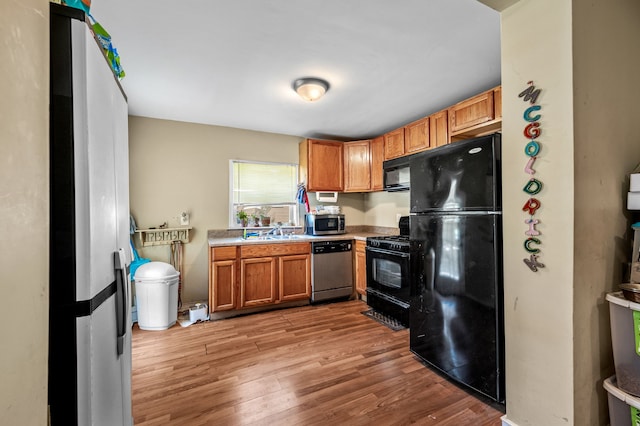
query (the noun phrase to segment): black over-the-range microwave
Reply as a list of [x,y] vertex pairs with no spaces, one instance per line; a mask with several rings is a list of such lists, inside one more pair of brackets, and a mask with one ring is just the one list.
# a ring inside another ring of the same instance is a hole
[[384,191],[404,191],[410,189],[410,171],[409,156],[388,160],[383,162],[383,167],[384,175],[383,173]]

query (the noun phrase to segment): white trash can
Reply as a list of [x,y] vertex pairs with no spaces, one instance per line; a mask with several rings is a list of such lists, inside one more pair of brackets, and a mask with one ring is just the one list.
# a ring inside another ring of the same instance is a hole
[[176,323],[178,306],[178,288],[179,274],[172,265],[162,262],[150,262],[140,266],[136,271],[134,277],[136,292],[138,327],[143,330],[163,330],[167,329]]

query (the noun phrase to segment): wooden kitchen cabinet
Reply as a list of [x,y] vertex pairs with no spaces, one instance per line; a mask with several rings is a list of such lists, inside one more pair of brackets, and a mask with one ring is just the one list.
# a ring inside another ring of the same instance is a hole
[[429,126],[430,130],[429,134],[430,142],[430,148],[433,148],[445,145],[449,143],[449,131],[448,114],[447,109],[433,114],[429,118]]
[[380,136],[372,140],[370,144],[371,164],[371,191],[383,191],[383,172],[384,150],[384,137]]
[[366,296],[367,279],[366,274],[366,244],[364,241],[356,240],[355,243],[355,278],[356,290],[358,294]]
[[299,254],[279,257],[278,262],[278,269],[279,301],[287,301],[309,299],[311,295],[311,254]]
[[297,242],[295,243],[257,244],[216,247],[209,248],[210,265],[209,280],[209,305],[212,313],[216,312],[272,305],[289,301],[309,299],[311,292],[311,247],[309,242]]
[[343,142],[311,139],[307,139],[299,144],[299,178],[301,182],[305,182],[307,191],[311,192],[324,191],[334,191],[341,192],[344,188],[344,165]]
[[[449,129],[451,141],[461,140],[492,133],[501,128],[501,119],[502,115],[501,111],[501,88],[497,87],[456,104],[448,109],[449,121]],[[500,99],[496,102],[495,97],[500,96]]]
[[493,91],[487,91],[457,104],[449,108],[449,119],[451,132],[452,134],[476,125],[484,123],[494,118],[493,95]]
[[502,95],[501,86],[499,86],[493,89],[494,103],[494,119],[499,120],[503,119],[502,118]]
[[241,259],[241,266],[240,289],[240,308],[251,307],[268,304],[273,304],[276,300],[276,259],[272,257],[263,257],[261,258]]
[[405,142],[404,127],[389,132],[384,135],[384,159],[387,160],[399,157],[405,155]]
[[429,122],[430,120],[428,116],[409,124],[404,127],[404,140],[405,154],[409,154],[425,150],[430,147],[430,139],[429,135],[430,131]]
[[286,244],[263,244],[240,246],[242,269],[240,281],[240,307],[249,307],[259,305],[266,305],[295,300],[309,299],[311,292],[311,248],[309,242]]
[[210,259],[209,290],[209,305],[211,312],[216,312],[235,309],[237,308],[236,286],[236,272],[238,267],[236,246],[212,247],[209,252]]
[[363,192],[371,190],[371,140],[344,142],[344,151],[345,179],[344,192]]

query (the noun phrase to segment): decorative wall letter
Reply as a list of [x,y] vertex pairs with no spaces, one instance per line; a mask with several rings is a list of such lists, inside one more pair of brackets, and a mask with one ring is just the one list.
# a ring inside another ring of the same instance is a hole
[[542,115],[535,113],[541,111],[541,106],[535,104],[542,89],[536,89],[532,81],[529,81],[526,89],[517,96],[526,102],[530,102],[531,106],[527,107],[523,113],[523,118],[527,124],[523,130],[523,135],[527,139],[527,143],[524,148],[524,153],[528,159],[524,171],[530,177],[524,186],[523,191],[530,197],[521,209],[530,216],[523,222],[529,226],[525,231],[526,238],[522,244],[529,257],[522,260],[532,272],[537,272],[539,268],[545,268],[544,264],[538,261],[541,250],[537,246],[541,245],[542,241],[536,237],[542,234],[534,227],[541,222],[538,218],[534,217],[537,211],[541,206],[541,201],[532,196],[539,194],[543,190],[543,185],[541,181],[532,176],[537,172],[533,169],[533,165],[537,159],[541,151],[541,146],[540,142],[536,140],[542,133],[541,125],[539,121]]

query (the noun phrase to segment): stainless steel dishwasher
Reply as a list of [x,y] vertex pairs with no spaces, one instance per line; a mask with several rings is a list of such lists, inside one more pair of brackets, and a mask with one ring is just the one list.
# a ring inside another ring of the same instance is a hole
[[352,240],[338,240],[332,241],[312,242],[312,288],[311,303],[316,302],[352,296],[354,290],[353,285],[353,270],[352,247]]

